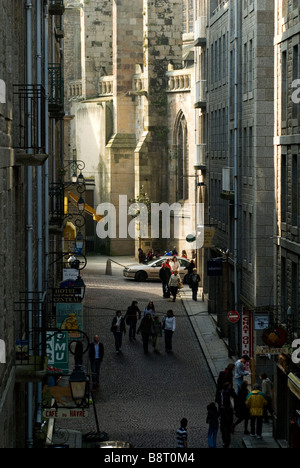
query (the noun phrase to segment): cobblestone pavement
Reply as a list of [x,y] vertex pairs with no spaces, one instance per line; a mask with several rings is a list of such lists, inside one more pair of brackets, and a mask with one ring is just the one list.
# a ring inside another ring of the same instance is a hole
[[[111,276],[105,275],[105,263],[96,257],[90,257],[83,276],[86,286],[84,329],[92,341],[94,334],[98,334],[105,347],[105,356],[101,369],[100,388],[96,395],[96,404],[100,430],[108,433],[110,440],[128,441],[136,448],[176,448],[176,431],[182,417],[188,418],[188,430],[189,448],[207,448],[206,406],[214,400],[215,384],[180,298],[176,303],[162,297],[162,290],[160,282],[140,283],[122,277],[122,267],[113,263]],[[166,354],[162,337],[160,354],[153,353],[151,347],[148,355],[144,355],[141,336],[139,334],[136,341],[129,341],[127,333],[123,339],[122,354],[115,354],[114,337],[110,331],[111,323],[117,309],[121,309],[125,313],[132,300],[137,300],[141,310],[152,300],[159,315],[164,315],[169,308],[173,309],[176,319],[176,330],[173,337],[173,353]],[[73,429],[81,430],[83,433],[96,430],[92,408],[88,419],[78,420],[72,423]],[[236,436],[231,447],[240,447],[241,437]],[[218,447],[223,447],[219,435]],[[89,367],[85,357],[85,365]]]

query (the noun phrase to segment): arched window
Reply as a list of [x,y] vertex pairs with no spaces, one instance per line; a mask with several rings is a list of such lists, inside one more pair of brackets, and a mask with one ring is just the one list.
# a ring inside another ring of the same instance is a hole
[[194,0],[183,0],[183,33],[192,33],[194,29]]
[[184,115],[181,111],[177,118],[176,131],[176,136],[177,158],[177,200],[187,200],[189,197],[189,189],[188,191],[189,183],[188,177],[189,171],[189,159],[188,136],[187,123]]

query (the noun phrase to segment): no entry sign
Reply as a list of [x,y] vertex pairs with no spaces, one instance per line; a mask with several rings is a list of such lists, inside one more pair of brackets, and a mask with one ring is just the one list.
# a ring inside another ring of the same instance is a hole
[[228,321],[231,323],[236,323],[240,320],[240,316],[239,312],[235,311],[230,311],[228,314]]

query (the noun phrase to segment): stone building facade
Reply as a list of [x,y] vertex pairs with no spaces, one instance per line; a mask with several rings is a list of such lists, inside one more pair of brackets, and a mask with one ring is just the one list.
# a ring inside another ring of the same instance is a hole
[[[34,432],[36,425],[41,424],[41,415],[39,379],[37,372],[41,370],[39,339],[33,330],[37,327],[37,314],[43,315],[49,276],[49,250],[53,251],[57,244],[57,236],[49,233],[49,182],[61,155],[61,115],[57,115],[48,93],[53,97],[57,91],[53,77],[54,64],[60,62],[61,29],[62,2],[55,2],[50,13],[50,2],[39,0],[33,4],[30,0],[13,2],[4,0],[0,6],[0,28],[1,32],[0,51],[0,196],[1,253],[0,306],[0,338],[5,345],[5,362],[0,362],[0,448],[15,448],[32,447],[35,442]],[[33,366],[34,357],[40,362]]]
[[[95,182],[90,198],[95,208],[101,203],[107,202],[112,204],[119,213],[119,195],[127,196],[128,203],[126,208],[143,193],[147,193],[148,199],[155,203],[191,202],[195,206],[195,174],[194,170],[195,148],[193,139],[195,115],[193,97],[193,32],[182,36],[182,1],[173,1],[171,9],[168,1],[153,2],[138,0],[129,4],[125,2],[114,2],[111,12],[101,1],[102,11],[97,2],[82,3],[67,2],[66,26],[73,24],[73,17],[77,14],[77,42],[81,23],[81,47],[87,57],[100,54],[102,66],[99,73],[95,72],[98,88],[95,95],[85,92],[86,65],[82,51],[80,65],[76,64],[81,70],[80,76],[67,80],[69,88],[67,107],[74,118],[66,132],[70,136],[69,149],[76,145],[78,158],[86,161],[88,176]],[[94,225],[94,248],[114,253],[133,254],[139,245],[146,249],[157,248],[163,251],[173,246],[174,239],[152,239],[149,232],[149,238],[138,240],[123,237],[100,241]],[[93,34],[97,29],[93,29],[96,20],[101,31],[101,46],[106,45],[105,59],[102,59],[102,49],[97,50],[97,42]],[[66,39],[66,48],[74,48],[74,36]],[[185,241],[176,239],[177,249],[186,248]],[[83,23],[90,37],[83,36]],[[120,231],[117,216],[117,234]],[[127,222],[133,221],[129,215]],[[91,14],[91,7],[96,15]],[[73,68],[66,64],[66,69]]]
[[[299,240],[299,150],[300,146],[299,105],[299,37],[300,32],[299,9],[300,5],[299,1],[279,0],[275,2],[275,73],[276,77],[275,96],[275,139],[274,151],[275,171],[276,215],[274,235],[275,263],[274,286],[275,305],[274,312],[275,325],[287,332],[287,344],[291,347],[295,339],[299,338],[300,329],[299,302],[299,263],[300,249]],[[294,363],[290,354],[274,357],[274,369],[276,392],[275,406],[278,416],[275,429],[277,438],[288,442],[289,446],[299,448],[300,440],[299,429],[297,435],[297,426],[294,424],[299,406],[299,366]]]

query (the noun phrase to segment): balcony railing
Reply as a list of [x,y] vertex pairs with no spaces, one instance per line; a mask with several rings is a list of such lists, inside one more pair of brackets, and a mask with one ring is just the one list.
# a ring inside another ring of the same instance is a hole
[[18,318],[16,328],[16,366],[25,366],[25,370],[36,372],[45,370],[46,358],[46,337],[45,333],[46,325],[46,294],[34,292],[21,293],[20,301],[15,303],[15,309],[16,317]]
[[14,119],[17,123],[16,132],[13,145],[15,149],[30,151],[33,153],[45,153],[45,102],[46,98],[44,86],[40,85],[14,85]]
[[177,70],[175,71],[168,71],[167,73],[168,79],[168,83],[167,92],[187,92],[191,91],[191,74],[187,73],[183,70]]
[[113,77],[111,76],[104,76],[106,77],[101,77],[99,81],[99,95],[104,97],[107,96],[112,96],[113,94]]
[[59,64],[52,64],[48,67],[49,85],[49,98],[48,96],[50,117],[58,120],[64,118],[64,84],[62,66]]

